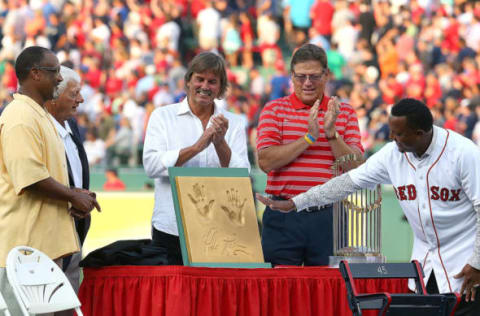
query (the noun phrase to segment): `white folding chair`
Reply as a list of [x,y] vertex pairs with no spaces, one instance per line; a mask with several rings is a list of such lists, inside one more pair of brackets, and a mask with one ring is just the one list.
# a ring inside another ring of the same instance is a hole
[[71,309],[75,309],[78,316],[83,316],[80,308],[81,304],[72,287],[65,275],[58,265],[54,263],[51,259],[39,250],[25,246],[20,246],[14,248],[9,252],[6,265],[7,277],[14,291],[15,296],[25,316],[33,315],[41,313],[49,313]]
[[10,314],[8,310],[8,308],[1,293],[0,294],[0,312],[3,312],[5,316],[10,316]]

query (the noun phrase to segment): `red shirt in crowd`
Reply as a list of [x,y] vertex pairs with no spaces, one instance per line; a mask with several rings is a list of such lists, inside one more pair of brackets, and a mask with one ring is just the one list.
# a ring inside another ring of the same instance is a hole
[[113,97],[123,90],[123,86],[124,84],[123,80],[115,76],[111,76],[106,80],[105,87],[105,91],[108,96]]
[[317,31],[320,34],[324,36],[330,36],[332,33],[331,23],[335,10],[332,4],[328,1],[318,1],[314,4],[311,9],[311,14],[313,26]]
[[[321,128],[319,138],[306,150],[291,163],[281,168],[272,171],[268,173],[266,192],[271,194],[289,198],[306,191],[312,187],[326,182],[334,176],[331,168],[335,159],[328,142],[323,131],[323,120],[330,97],[324,96],[321,103],[318,119]],[[290,143],[304,136],[308,129],[308,121],[310,106],[303,104],[294,93],[289,96],[274,100],[266,104],[261,114],[257,131],[258,135],[257,146],[258,151],[271,146],[282,145]],[[356,114],[354,110],[349,104],[341,103],[340,111],[335,124],[337,132],[349,146],[357,148],[363,153],[363,148],[361,144],[361,138]]]
[[14,67],[10,64],[6,63],[5,71],[3,77],[3,84],[7,89],[10,93],[14,93],[17,89],[17,79]]
[[118,177],[116,180],[110,181],[105,182],[103,186],[103,190],[106,191],[125,191],[126,187],[122,180],[121,181]]
[[88,70],[88,71],[84,76],[85,81],[88,82],[93,89],[97,89],[100,87],[101,83],[102,72],[100,69],[96,68],[92,68]]

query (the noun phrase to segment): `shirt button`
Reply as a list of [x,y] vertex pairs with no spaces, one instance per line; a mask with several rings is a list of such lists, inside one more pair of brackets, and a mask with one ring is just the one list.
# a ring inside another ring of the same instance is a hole
[[423,176],[418,177],[421,179],[419,180],[423,180]]

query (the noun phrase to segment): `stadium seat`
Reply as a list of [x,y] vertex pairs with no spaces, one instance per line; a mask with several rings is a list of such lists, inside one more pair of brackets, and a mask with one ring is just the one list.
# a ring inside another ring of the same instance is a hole
[[[351,309],[354,316],[361,316],[363,310],[378,310],[378,316],[399,316],[403,315],[416,316],[453,316],[456,307],[460,300],[460,295],[457,293],[435,294],[427,294],[423,280],[424,272],[417,260],[415,260],[410,263],[392,263],[388,264],[376,263],[364,263],[350,264],[346,261],[341,261],[339,266],[342,276],[345,281],[350,310]],[[358,293],[355,286],[355,279],[386,279],[389,278],[396,278],[415,279],[416,293],[395,294],[391,293]]]
[[12,249],[8,254],[6,266],[7,276],[24,316],[74,309],[78,316],[83,316],[80,307],[81,305],[71,285],[60,267],[47,256],[39,250],[30,247],[20,246]]

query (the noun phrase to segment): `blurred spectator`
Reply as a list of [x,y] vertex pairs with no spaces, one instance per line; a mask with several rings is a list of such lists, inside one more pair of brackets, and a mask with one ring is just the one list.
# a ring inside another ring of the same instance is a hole
[[174,99],[173,95],[169,92],[168,82],[161,82],[160,81],[158,90],[153,97],[153,103],[156,107],[160,107],[169,104],[173,103]]
[[346,64],[346,60],[342,54],[337,50],[338,46],[336,43],[332,43],[330,49],[326,49],[328,62],[328,66],[332,73],[335,80],[339,80],[343,79],[343,68]]
[[320,34],[316,28],[312,27],[311,27],[308,34],[309,36],[309,43],[314,44],[323,48],[323,49],[327,51],[330,50],[330,43],[327,39],[327,38]]
[[358,36],[358,32],[357,28],[353,25],[353,21],[354,21],[353,17],[349,17],[340,25],[334,29],[334,32],[332,38],[332,42],[336,44],[338,48],[338,51],[342,54],[345,59],[349,59],[352,55],[354,51],[355,44]]
[[226,60],[231,67],[237,66],[238,58],[238,53],[242,45],[242,42],[238,28],[237,16],[235,14],[231,14],[223,30],[222,41],[222,48],[226,56]]
[[376,27],[375,18],[372,10],[366,2],[367,1],[362,1],[359,7],[360,13],[358,18],[358,22],[360,27],[360,31],[358,35],[359,39],[365,39],[370,46],[371,44],[371,38],[375,28]]
[[240,24],[240,31],[241,41],[243,42],[242,53],[242,66],[249,69],[254,66],[253,56],[252,49],[253,51],[254,36],[252,24],[248,14],[244,11],[242,11],[239,16]]
[[132,151],[133,147],[134,137],[128,118],[124,116],[122,116],[119,121],[119,126],[118,130],[112,129],[109,136],[105,142],[106,150],[106,160],[107,166],[128,165],[128,164],[133,152]]
[[199,11],[198,15],[196,20],[198,24],[198,35],[199,45],[200,49],[205,50],[217,50],[218,45],[218,41],[220,37],[220,19],[221,17],[218,11],[213,7],[213,1],[206,0],[205,8]]
[[18,84],[17,78],[15,74],[14,63],[12,60],[6,60],[4,63],[3,75],[2,77],[1,84],[7,91],[10,94],[14,93],[17,89],[17,82]]
[[105,157],[105,145],[104,141],[98,138],[97,132],[95,128],[91,128],[87,130],[85,142],[83,144],[87,155],[88,161],[90,166],[97,165],[101,164]]
[[[335,9],[329,0],[316,0],[310,11],[310,17],[313,22],[313,27],[319,35],[323,37],[328,40],[332,37],[332,29],[331,24]],[[323,47],[326,51],[329,48]]]
[[289,75],[285,72],[285,66],[281,60],[277,60],[275,64],[275,72],[270,82],[270,100],[281,98],[289,94],[290,92],[290,79]]
[[103,188],[104,191],[125,191],[126,187],[125,183],[118,177],[118,173],[117,169],[113,168],[110,168],[105,171],[106,182],[104,183]]
[[479,121],[480,115],[480,104],[477,103],[475,106],[475,113],[477,118],[477,122],[475,124],[472,134],[472,139],[476,144],[480,146],[480,119]]
[[275,60],[281,58],[281,52],[278,56],[279,48],[277,44],[280,37],[280,26],[277,24],[272,15],[268,14],[265,14],[258,17],[257,24],[258,43],[261,56],[262,60],[262,65],[267,68]]
[[297,47],[303,44],[295,40],[297,38],[301,35],[306,35],[311,25],[311,15],[310,10],[313,4],[314,4],[314,0],[284,0],[284,13],[285,29],[287,33],[291,39],[295,43]]

